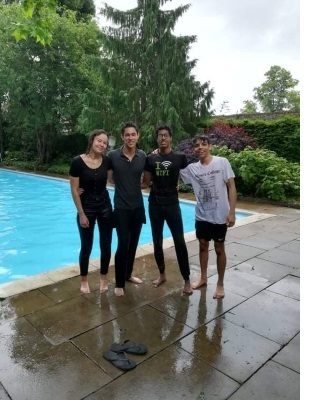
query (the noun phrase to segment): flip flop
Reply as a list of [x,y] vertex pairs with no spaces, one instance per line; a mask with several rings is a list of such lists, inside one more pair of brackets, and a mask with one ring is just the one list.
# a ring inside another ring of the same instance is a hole
[[147,353],[148,352],[148,348],[143,344],[133,342],[129,340],[127,340],[122,343],[113,343],[111,347],[110,348],[111,351],[117,352],[121,352],[123,351],[127,353],[136,354],[142,355]]
[[125,353],[121,351],[120,352],[116,352],[109,350],[102,354],[104,358],[118,368],[122,370],[130,370],[136,367],[136,362],[132,360],[128,359]]

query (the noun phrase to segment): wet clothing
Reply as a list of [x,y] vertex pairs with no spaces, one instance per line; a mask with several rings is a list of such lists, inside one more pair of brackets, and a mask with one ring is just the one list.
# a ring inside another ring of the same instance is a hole
[[161,275],[165,272],[165,267],[163,247],[163,230],[165,220],[169,228],[174,242],[176,254],[181,274],[184,280],[189,280],[190,272],[188,253],[185,241],[182,218],[177,189],[180,169],[185,168],[188,164],[185,154],[173,151],[166,155],[154,154],[148,155],[146,160],[145,171],[152,173],[152,180],[151,189],[149,197],[149,214],[151,225],[155,259]]
[[215,242],[224,242],[227,232],[227,225],[225,224],[216,224],[203,221],[196,220],[195,223],[196,238],[199,240],[202,239],[207,241],[211,241],[212,240]]
[[135,257],[141,231],[142,225],[146,223],[145,211],[142,192],[140,187],[142,174],[144,170],[146,155],[144,151],[137,149],[135,156],[130,160],[123,154],[123,147],[113,150],[108,154],[109,162],[108,169],[113,170],[113,179],[115,184],[114,201],[114,214],[118,243],[117,249],[115,255],[115,276],[117,288],[124,288],[126,280],[130,279],[132,274]]
[[70,176],[79,178],[79,187],[85,190],[80,196],[82,206],[83,210],[89,221],[89,228],[80,227],[79,214],[77,214],[77,222],[81,243],[81,247],[79,257],[80,275],[85,277],[88,273],[89,261],[93,245],[95,224],[98,223],[100,251],[100,274],[107,275],[111,256],[112,228],[113,215],[112,212],[112,207],[109,194],[106,187],[107,181],[108,161],[107,157],[103,157],[101,165],[95,169],[89,168],[79,155],[72,160],[69,172]]
[[189,164],[186,168],[180,171],[181,178],[186,183],[192,185],[197,202],[195,212],[195,216],[196,220],[204,221],[216,224],[225,224],[230,209],[228,197],[227,183],[229,179],[235,176],[229,161],[225,158],[221,157],[213,156],[209,164],[203,165],[199,160],[198,162]]

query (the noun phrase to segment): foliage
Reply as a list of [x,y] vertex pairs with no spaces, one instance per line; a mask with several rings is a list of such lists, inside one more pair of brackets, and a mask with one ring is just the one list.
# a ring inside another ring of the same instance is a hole
[[[248,146],[255,148],[257,147],[256,139],[247,135],[244,130],[241,126],[234,127],[220,120],[212,122],[211,126],[205,129],[204,132],[209,138],[211,145],[219,147],[224,146],[234,151],[238,152],[244,149]],[[193,162],[197,160],[197,159],[193,152],[192,143],[192,139],[188,138],[180,142],[177,148],[180,151],[185,153],[189,162]]]
[[161,6],[170,0],[139,0],[136,8],[123,12],[105,4],[102,13],[112,25],[104,28],[105,39],[103,45],[104,56],[101,70],[107,91],[102,94],[85,93],[85,105],[80,122],[80,129],[84,132],[91,130],[87,126],[95,116],[103,117],[105,115],[112,118],[112,124],[109,130],[117,133],[122,122],[128,120],[133,120],[139,125],[141,135],[140,147],[148,151],[155,146],[154,130],[160,123],[168,123],[172,128],[176,142],[187,134],[194,134],[197,130],[197,123],[200,119],[209,115],[214,92],[208,82],[200,84],[191,73],[196,64],[196,60],[189,60],[188,55],[191,44],[196,40],[196,36],[174,36],[173,31],[178,20],[188,9],[190,5],[181,6],[173,10],[161,10]]
[[226,120],[231,126],[242,127],[246,133],[255,138],[259,147],[276,152],[278,156],[285,158],[289,161],[299,163],[300,161],[300,117],[297,116],[286,115],[277,119],[267,120],[263,120],[259,119],[255,120]]
[[[95,8],[93,0],[22,0],[20,8],[20,16],[14,25],[16,28],[13,33],[13,35],[17,41],[25,40],[29,38],[34,38],[43,45],[50,45],[52,41],[54,27],[51,15],[52,13],[57,12],[61,14],[66,10],[72,10],[76,12],[77,21],[84,19],[90,21],[91,17],[95,15]],[[15,2],[13,1],[7,1],[8,4]]]
[[236,177],[236,185],[238,193],[244,196],[250,196],[263,198],[275,201],[284,201],[290,198],[299,198],[300,194],[300,165],[296,163],[292,163],[283,158],[279,157],[274,152],[263,149],[253,149],[248,147],[238,153],[228,149],[227,147],[217,148],[213,147],[211,151],[213,155],[222,156],[226,157],[230,162]]
[[257,112],[257,105],[255,101],[248,100],[244,100],[243,103],[244,107],[240,110],[241,114],[252,114]]
[[19,148],[26,151],[32,151],[38,154],[40,163],[44,164],[54,159],[56,154],[55,147],[56,140],[60,134],[70,134],[75,131],[78,117],[82,109],[82,93],[87,88],[91,90],[96,89],[98,84],[98,77],[91,66],[91,58],[100,58],[100,45],[98,41],[99,30],[94,22],[76,21],[74,12],[67,11],[62,17],[55,13],[51,15],[53,27],[53,38],[51,46],[45,47],[29,39],[23,42],[17,43],[11,38],[10,23],[17,18],[17,5],[4,7],[3,18],[0,22],[0,29],[4,34],[0,39],[0,103],[3,96],[3,102],[1,111],[8,127],[5,132],[5,149],[13,150]]
[[254,88],[254,99],[258,101],[264,112],[277,112],[287,110],[296,110],[299,105],[299,92],[294,89],[300,81],[293,79],[290,72],[276,65],[271,67],[269,71],[264,74],[268,78],[261,86]]
[[31,37],[36,39],[36,41],[44,45],[48,45],[51,43],[52,39],[53,21],[50,15],[55,12],[57,0],[22,0],[21,5],[21,15],[18,21],[15,25],[17,27],[13,33],[16,41],[25,40]]

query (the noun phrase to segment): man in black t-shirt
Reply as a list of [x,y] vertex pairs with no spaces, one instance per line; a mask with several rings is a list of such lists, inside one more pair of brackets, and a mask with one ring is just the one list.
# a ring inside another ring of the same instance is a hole
[[151,224],[154,249],[154,254],[160,274],[158,278],[152,282],[156,288],[166,280],[163,246],[163,230],[165,220],[170,230],[174,243],[178,262],[181,274],[184,280],[183,294],[192,294],[192,289],[190,283],[190,269],[187,249],[185,241],[181,211],[178,196],[178,182],[180,169],[184,169],[188,164],[185,154],[179,152],[173,151],[171,147],[172,137],[172,132],[169,126],[164,125],[157,128],[156,133],[157,140],[159,147],[158,153],[154,154],[149,154],[146,159],[145,169],[142,184],[142,189],[151,185],[151,189],[149,197],[149,215]]

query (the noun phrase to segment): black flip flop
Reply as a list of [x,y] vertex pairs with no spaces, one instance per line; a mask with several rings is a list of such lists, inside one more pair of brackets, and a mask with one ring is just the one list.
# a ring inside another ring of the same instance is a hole
[[113,343],[111,347],[110,346],[110,350],[117,353],[123,351],[127,353],[136,354],[142,355],[147,353],[148,349],[144,344],[136,343],[132,341],[128,340],[127,340],[122,343]]
[[130,370],[136,367],[136,365],[137,365],[135,361],[128,358],[127,357],[125,353],[121,351],[120,352],[116,352],[109,350],[102,354],[104,358],[118,368],[122,370]]

